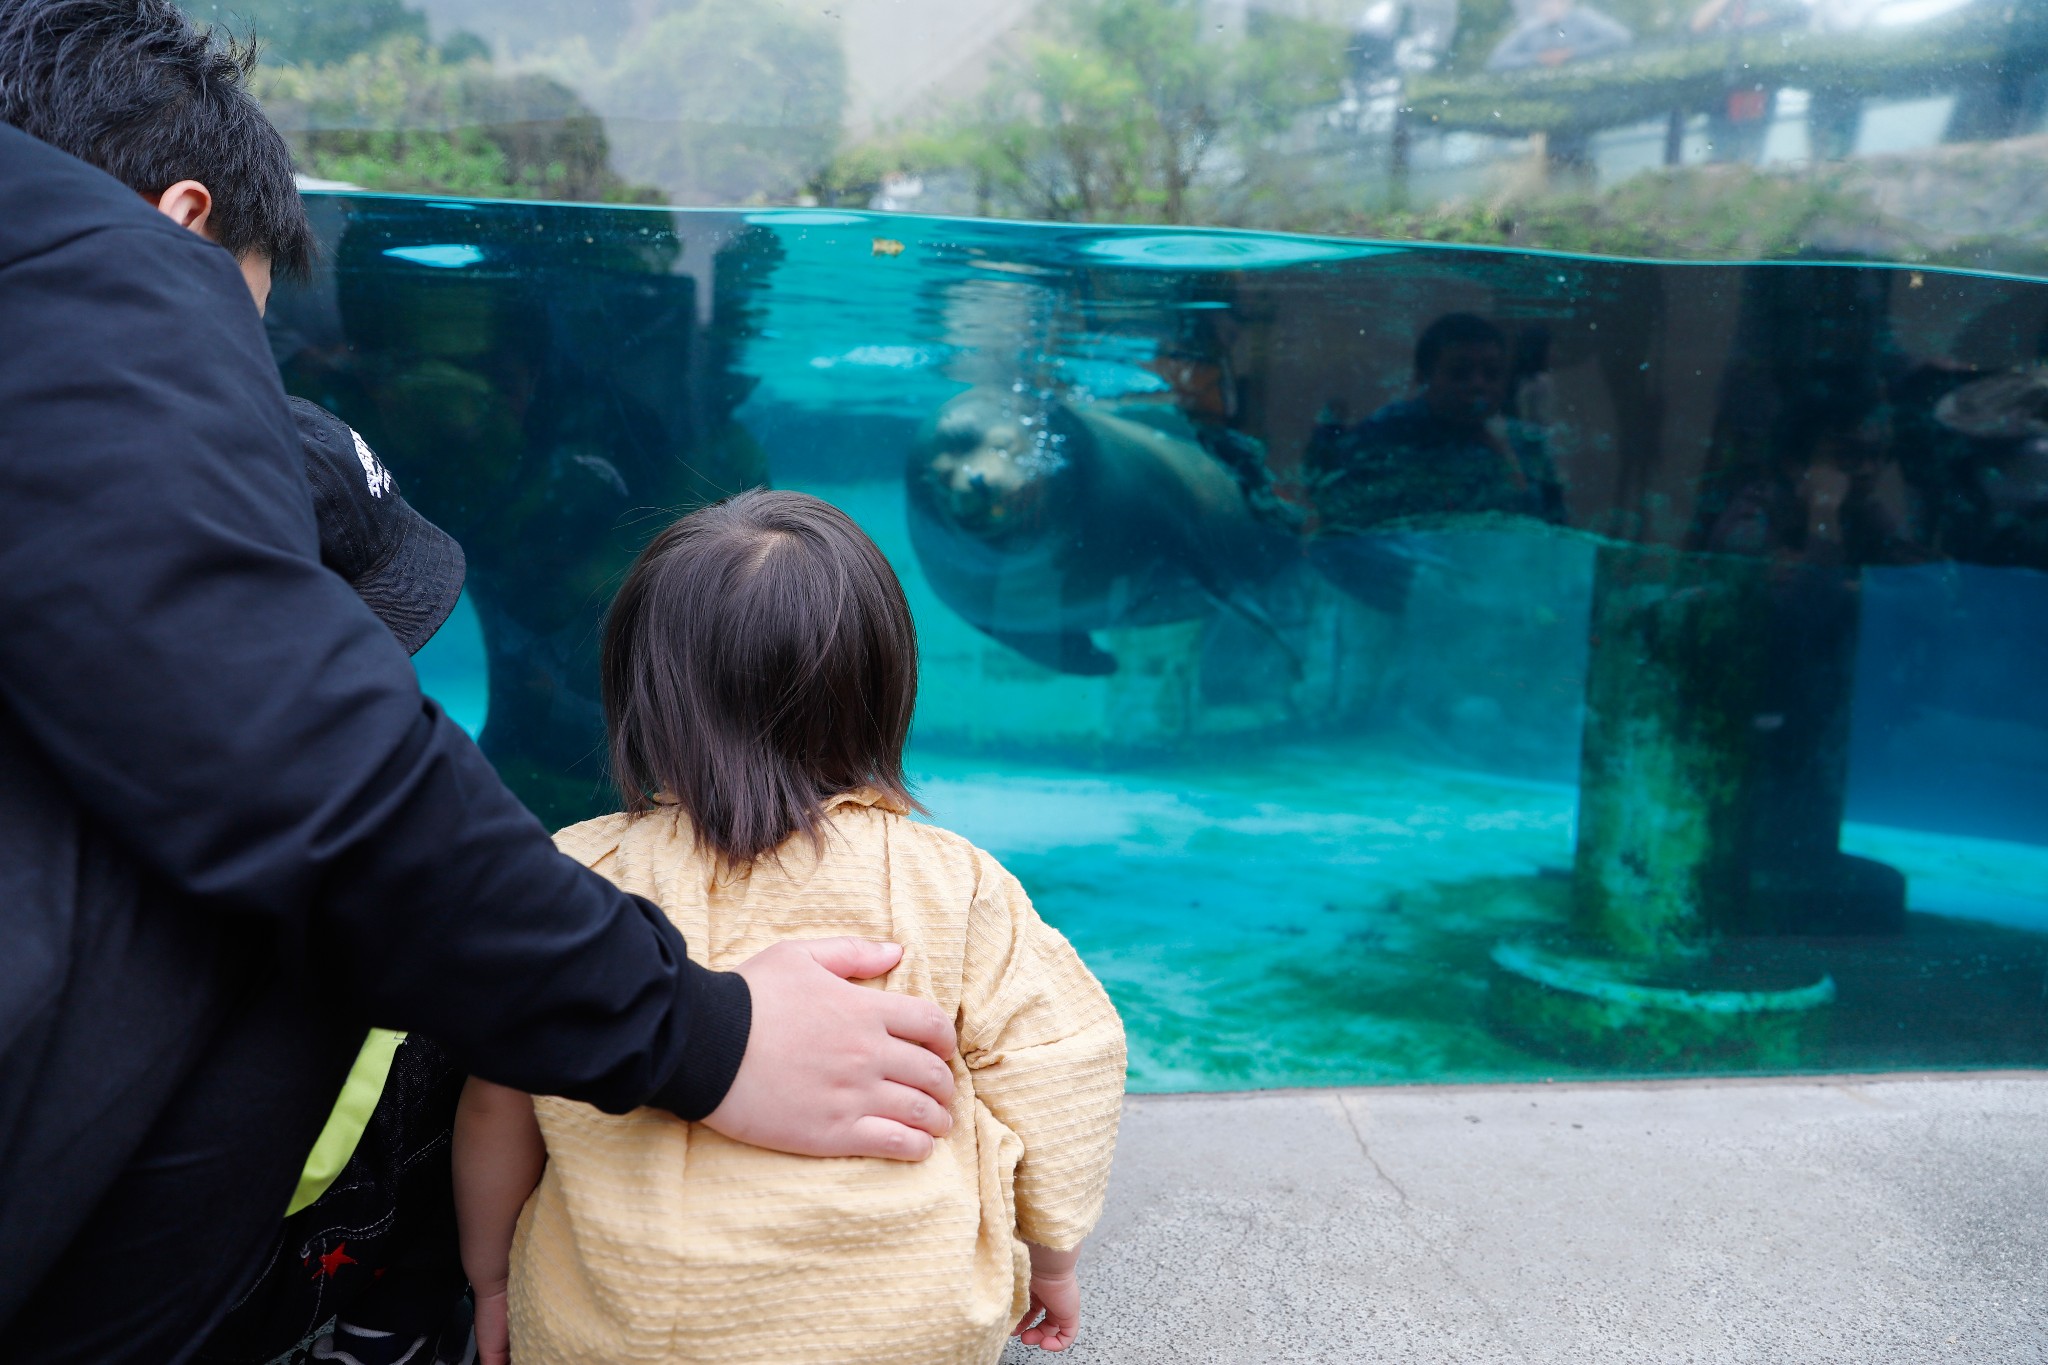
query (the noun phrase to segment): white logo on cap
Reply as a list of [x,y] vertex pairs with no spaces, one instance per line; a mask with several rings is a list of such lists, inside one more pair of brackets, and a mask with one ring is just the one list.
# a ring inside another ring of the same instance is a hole
[[391,489],[393,481],[390,475],[361,436],[351,428],[350,433],[353,439],[357,455],[365,473],[369,491],[373,497],[381,498]]

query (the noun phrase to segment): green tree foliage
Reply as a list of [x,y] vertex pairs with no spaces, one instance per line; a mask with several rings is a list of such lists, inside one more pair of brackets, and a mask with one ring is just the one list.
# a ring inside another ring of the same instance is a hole
[[545,57],[562,50],[565,34],[573,34],[607,62],[614,60],[621,45],[634,35],[636,22],[643,26],[658,4],[645,0],[411,0],[430,8],[437,26],[468,31],[484,36],[492,50],[512,62]]
[[180,0],[181,6],[199,22],[224,25],[238,34],[254,33],[260,40],[267,59],[278,64],[332,64],[400,37],[426,42],[428,31],[425,14],[407,7],[402,0]]
[[1301,228],[1369,238],[1493,245],[1643,258],[1744,260],[1789,258],[1810,253],[1813,242],[1856,237],[1904,260],[1924,255],[1916,244],[1881,223],[1868,197],[1852,187],[1827,180],[1763,172],[1745,166],[1718,165],[1637,175],[1604,192],[1529,194],[1486,205],[1460,201],[1425,210],[1346,214],[1296,225]]
[[581,44],[533,63],[584,92],[608,120],[620,169],[636,179],[660,186],[676,203],[786,203],[830,161],[838,141],[846,93],[846,65],[837,30],[829,17],[774,0],[672,0],[655,5],[652,20],[619,44],[616,57],[606,60]]
[[819,186],[826,195],[847,194],[884,168],[915,172],[963,171],[972,177],[983,210],[1045,219],[1186,222],[1202,220],[1212,194],[1244,182],[1270,137],[1289,128],[1303,113],[1335,101],[1343,69],[1344,33],[1330,26],[1275,17],[1260,18],[1240,40],[1217,37],[1202,0],[1048,0],[1021,49],[999,65],[984,93],[972,104],[946,110],[923,130],[847,150]]
[[481,55],[454,61],[416,36],[401,35],[335,63],[268,66],[259,69],[254,86],[267,111],[291,139],[306,172],[376,190],[429,192],[478,197],[568,199],[607,202],[648,202],[660,198],[654,191],[632,185],[613,172],[603,123],[566,86],[543,75],[499,73]]

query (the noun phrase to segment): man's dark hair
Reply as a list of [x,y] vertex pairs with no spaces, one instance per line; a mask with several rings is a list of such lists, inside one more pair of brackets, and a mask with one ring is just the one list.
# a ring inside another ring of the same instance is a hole
[[213,196],[207,231],[236,258],[259,252],[282,274],[304,277],[310,266],[314,240],[294,178],[291,150],[245,86],[258,56],[255,44],[193,23],[169,0],[0,0],[0,119],[112,175],[139,193],[154,197],[181,179],[200,181]]
[[1505,355],[1507,344],[1505,335],[1496,324],[1475,314],[1456,312],[1440,316],[1424,330],[1417,342],[1414,359],[1414,370],[1417,380],[1426,380],[1434,371],[1443,350],[1448,347],[1490,344],[1501,348]]
[[864,787],[912,805],[901,764],[917,686],[917,646],[909,608],[896,574],[873,542],[841,511],[809,495],[756,489],[688,514],[659,533],[636,560],[608,614],[603,645],[602,676],[613,776],[630,811],[643,812],[665,800],[676,801],[693,822],[698,846],[739,867],[769,853],[799,831],[820,839],[826,800]]

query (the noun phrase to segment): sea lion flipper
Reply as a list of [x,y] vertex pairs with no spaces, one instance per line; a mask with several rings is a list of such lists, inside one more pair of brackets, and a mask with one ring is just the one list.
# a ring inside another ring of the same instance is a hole
[[1334,586],[1368,607],[1396,618],[1404,613],[1420,562],[1429,557],[1417,552],[1404,537],[1367,534],[1323,535],[1310,543],[1308,561]]
[[1082,676],[1106,676],[1117,672],[1117,662],[1113,656],[1097,647],[1085,632],[1047,633],[1018,633],[988,630],[991,637],[1035,662],[1061,673]]
[[1298,682],[1304,677],[1304,666],[1299,653],[1287,639],[1260,602],[1243,594],[1215,592],[1212,588],[1209,592],[1211,603],[1219,609],[1228,611],[1244,620],[1268,638],[1287,660],[1291,676]]

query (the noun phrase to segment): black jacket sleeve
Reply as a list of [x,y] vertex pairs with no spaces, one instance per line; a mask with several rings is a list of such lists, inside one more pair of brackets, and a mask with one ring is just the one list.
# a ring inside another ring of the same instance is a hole
[[746,1045],[750,1003],[742,980],[688,963],[680,937],[659,912],[562,857],[465,735],[422,696],[402,649],[340,579],[318,564],[315,525],[282,392],[255,310],[228,255],[127,198],[102,204],[90,225],[0,257],[0,696],[86,808],[143,862],[189,897],[195,913],[238,913],[280,920],[369,1022],[430,1033],[477,1074],[531,1091],[562,1094],[618,1111],[649,1102],[698,1118],[722,1098]]

